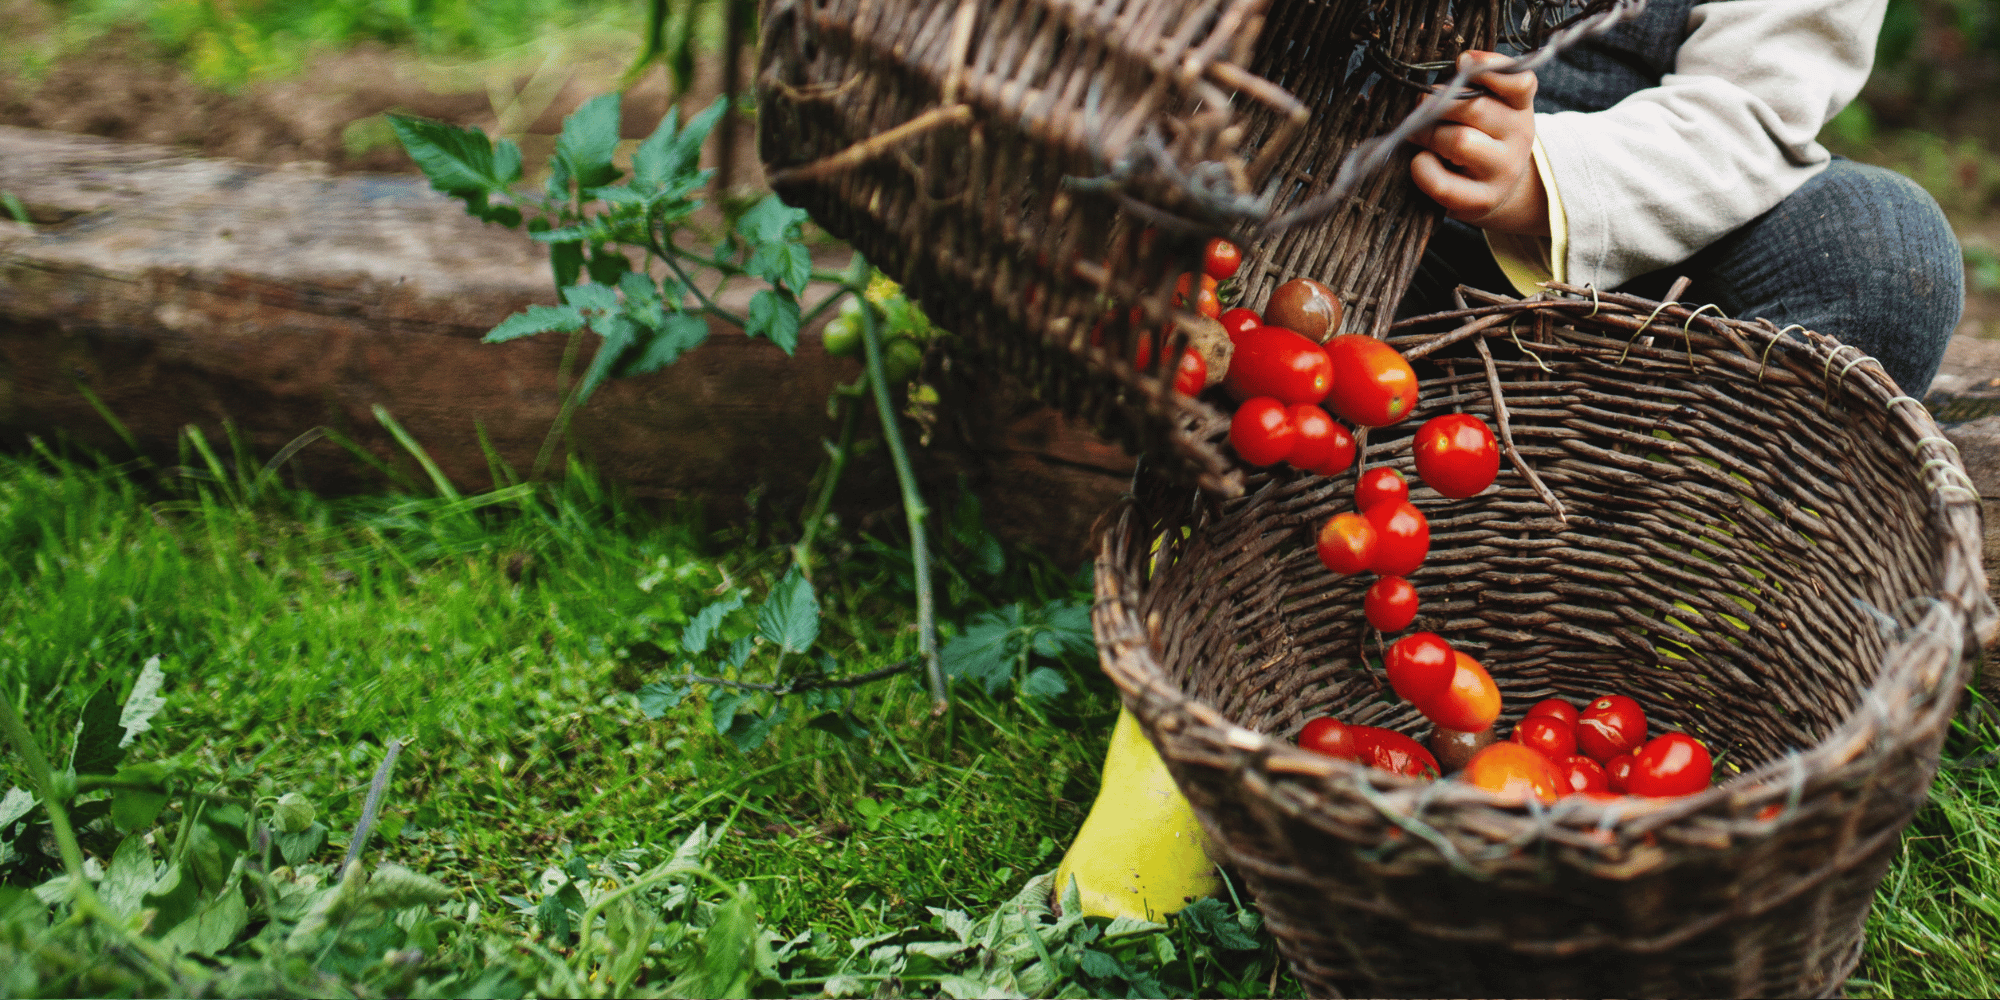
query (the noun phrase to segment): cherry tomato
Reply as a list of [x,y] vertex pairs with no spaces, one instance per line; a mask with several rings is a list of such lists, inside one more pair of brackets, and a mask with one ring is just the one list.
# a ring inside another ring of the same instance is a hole
[[1458,777],[1465,782],[1490,791],[1513,804],[1519,804],[1531,795],[1543,803],[1552,803],[1566,787],[1553,764],[1542,754],[1519,744],[1502,742],[1492,744],[1476,753]]
[[1428,552],[1430,539],[1427,520],[1417,508],[1407,502],[1380,504],[1366,510],[1363,515],[1375,529],[1378,539],[1375,557],[1369,568],[1384,576],[1407,576],[1421,566]]
[[1609,777],[1603,766],[1586,756],[1573,754],[1555,762],[1558,774],[1562,781],[1560,786],[1565,794],[1592,793],[1610,793]]
[[1330,440],[1332,444],[1325,461],[1309,470],[1323,476],[1331,476],[1339,474],[1351,466],[1355,460],[1357,448],[1355,438],[1345,426],[1336,421],[1331,421]]
[[1287,415],[1285,404],[1274,398],[1260,397],[1243,402],[1232,418],[1229,434],[1230,444],[1243,460],[1254,466],[1267,466],[1283,460],[1295,443],[1297,434]]
[[1414,702],[1420,711],[1439,727],[1463,732],[1478,732],[1493,724],[1499,713],[1501,700],[1497,687],[1485,668],[1464,652],[1455,652],[1455,668],[1448,686],[1439,694],[1424,701]]
[[1356,487],[1356,509],[1364,512],[1382,503],[1398,503],[1407,501],[1409,494],[1408,482],[1399,471],[1389,466],[1377,466],[1362,472]]
[[[1220,314],[1220,301],[1217,293],[1219,286],[1217,279],[1209,275],[1190,272],[1181,275],[1177,280],[1172,305],[1179,307],[1191,307],[1211,318],[1217,318]],[[1201,304],[1204,293],[1215,309],[1211,313]]]
[[[1194,302],[1194,308],[1197,313],[1211,319],[1218,319],[1222,311],[1222,307],[1218,292],[1215,288],[1204,286],[1196,295]],[[1205,282],[1212,282],[1212,279],[1204,278]]]
[[1608,762],[1618,755],[1635,752],[1645,741],[1646,723],[1643,711],[1635,700],[1620,694],[1596,698],[1581,713],[1576,730],[1579,747],[1583,753],[1601,762]]
[[1709,787],[1713,774],[1712,757],[1703,744],[1684,733],[1674,732],[1651,739],[1636,753],[1625,787],[1630,794],[1654,797],[1669,797],[1693,794]]
[[1418,431],[1413,444],[1418,474],[1422,480],[1442,495],[1453,498],[1466,498],[1482,492],[1493,482],[1499,468],[1499,450],[1492,433],[1483,420],[1468,414],[1447,414],[1427,420]]
[[1259,315],[1253,310],[1241,307],[1225,310],[1218,319],[1233,342],[1241,334],[1265,325]]
[[1208,375],[1207,364],[1200,352],[1188,348],[1182,354],[1174,381],[1174,387],[1177,392],[1189,396],[1197,395],[1206,384]]
[[1441,776],[1442,771],[1433,755],[1415,740],[1397,731],[1376,727],[1354,725],[1347,727],[1352,734],[1361,762],[1382,770],[1417,778],[1435,778]]
[[1628,789],[1628,783],[1635,760],[1634,754],[1626,753],[1612,758],[1603,763],[1610,789],[1614,793],[1625,793]]
[[1309,721],[1301,730],[1298,739],[1298,745],[1303,749],[1342,759],[1359,760],[1359,753],[1353,731],[1354,727],[1350,727],[1331,717],[1318,717]]
[[1515,742],[1540,752],[1555,762],[1577,754],[1575,730],[1558,719],[1545,716],[1529,716],[1515,726],[1511,739]]
[[1273,396],[1289,404],[1321,402],[1335,383],[1334,371],[1324,351],[1316,344],[1296,333],[1278,327],[1264,326],[1234,338],[1235,350],[1224,382],[1230,394],[1240,400],[1261,396]]
[[1239,269],[1242,262],[1241,250],[1226,240],[1216,238],[1210,240],[1204,249],[1203,268],[1207,275],[1219,280],[1233,277]]
[[1296,433],[1295,443],[1285,459],[1288,463],[1302,470],[1310,471],[1330,460],[1341,443],[1336,434],[1337,423],[1320,407],[1314,404],[1298,404],[1287,408],[1287,415]]
[[1416,615],[1419,601],[1414,587],[1404,578],[1397,576],[1386,576],[1377,580],[1365,594],[1364,608],[1367,619],[1375,627],[1384,632],[1396,632],[1408,627]]
[[1299,278],[1283,283],[1275,289],[1267,302],[1264,315],[1269,324],[1291,330],[1308,337],[1315,343],[1322,343],[1339,327],[1343,309],[1339,300],[1326,285],[1309,278]]
[[1419,632],[1399,639],[1389,647],[1385,659],[1387,677],[1396,695],[1419,706],[1441,695],[1449,688],[1456,670],[1456,652],[1442,637],[1430,632]]
[[1322,563],[1332,572],[1343,575],[1351,575],[1365,571],[1374,557],[1377,542],[1374,527],[1362,515],[1343,513],[1330,518],[1317,533],[1317,550]]
[[1406,417],[1418,398],[1418,383],[1415,373],[1400,353],[1382,341],[1371,336],[1351,334],[1333,337],[1323,345],[1335,370],[1336,390],[1328,397],[1333,411],[1348,421],[1365,426],[1389,426]]
[[1526,717],[1547,716],[1556,718],[1573,729],[1580,715],[1575,707],[1561,698],[1550,698],[1537,703],[1528,710]]

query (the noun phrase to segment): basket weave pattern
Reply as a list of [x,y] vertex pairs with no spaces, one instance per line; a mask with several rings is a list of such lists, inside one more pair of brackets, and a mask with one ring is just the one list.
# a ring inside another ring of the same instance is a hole
[[1505,696],[1502,733],[1537,699],[1627,692],[1644,704],[1653,733],[1684,729],[1718,754],[1718,785],[1682,800],[1562,801],[1549,810],[1510,808],[1459,782],[1423,783],[1302,752],[1289,743],[1305,720],[1322,713],[1420,735],[1429,727],[1380,680],[1378,639],[1360,613],[1365,578],[1336,579],[1319,565],[1310,539],[1319,523],[1350,504],[1355,479],[1259,472],[1239,500],[1203,496],[1148,473],[1101,539],[1095,620],[1102,659],[1218,845],[1249,885],[1285,955],[1315,996],[1815,996],[1835,994],[1858,959],[1866,911],[1903,828],[1924,800],[1976,639],[1994,624],[1983,575],[1978,501],[1927,413],[1849,347],[1649,302],[1583,294],[1491,303],[1397,330],[1392,342],[1411,352],[1456,327],[1459,345],[1436,353],[1420,407],[1395,440],[1368,442],[1366,464],[1391,463],[1415,478],[1407,434],[1425,418],[1458,408],[1496,422],[1496,383],[1514,446],[1562,509],[1561,517],[1511,462],[1485,495],[1449,501],[1418,485],[1412,497],[1431,519],[1432,554],[1412,579],[1424,602],[1413,629],[1437,631],[1487,665]]

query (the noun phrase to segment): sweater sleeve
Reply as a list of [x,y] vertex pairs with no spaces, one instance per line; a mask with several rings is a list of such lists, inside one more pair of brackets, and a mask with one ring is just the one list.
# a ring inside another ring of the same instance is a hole
[[1695,5],[1674,69],[1655,87],[1643,90],[1600,112],[1537,114],[1536,126],[1567,220],[1566,280],[1608,289],[1644,273],[1676,264],[1777,204],[1825,167],[1831,156],[1815,139],[1822,126],[1852,100],[1868,77],[1887,0],[1719,0]]

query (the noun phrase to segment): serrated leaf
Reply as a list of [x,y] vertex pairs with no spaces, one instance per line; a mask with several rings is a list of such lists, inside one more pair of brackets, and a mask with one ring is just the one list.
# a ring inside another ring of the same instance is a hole
[[941,909],[936,907],[926,907],[929,911],[940,920],[946,930],[950,931],[962,943],[970,941],[973,930],[972,920],[962,911]]
[[669,314],[639,351],[627,359],[620,370],[620,375],[640,375],[659,370],[676,361],[682,354],[703,344],[709,336],[710,328],[705,318],[687,313]]
[[623,276],[632,271],[630,260],[621,251],[596,246],[589,257],[586,269],[593,281],[600,285],[617,286]]
[[981,614],[962,634],[951,639],[939,653],[944,674],[952,680],[978,681],[992,695],[1012,679],[1019,652],[1021,613],[1018,605],[1009,605],[998,611]]
[[692,655],[699,655],[705,651],[716,629],[728,614],[742,607],[744,602],[740,591],[732,591],[728,596],[703,608],[682,631],[680,641],[682,650]]
[[820,608],[812,584],[795,566],[773,589],[759,610],[758,619],[759,635],[790,652],[801,653],[809,649],[818,636],[820,628]]
[[710,700],[711,720],[716,731],[721,734],[728,735],[734,725],[737,714],[746,699],[742,692],[728,691],[715,696]]
[[436,904],[452,898],[454,891],[435,878],[392,863],[383,863],[377,866],[363,892],[363,899],[387,909],[399,909],[415,906]]
[[663,186],[676,176],[691,170],[697,164],[699,151],[707,136],[721,116],[728,103],[726,97],[719,97],[707,108],[689,120],[685,128],[677,130],[678,108],[671,109],[653,133],[635,151],[633,159],[633,185],[650,190]]
[[744,664],[755,649],[755,643],[752,636],[742,636],[733,641],[724,659],[724,664],[731,669],[739,668]]
[[1124,965],[1111,955],[1094,949],[1082,948],[1079,954],[1079,968],[1084,974],[1094,978],[1125,978],[1126,971]]
[[564,126],[556,145],[556,155],[565,162],[571,176],[582,189],[607,185],[620,175],[612,163],[619,137],[621,100],[618,92],[609,92],[591,99],[565,118]]
[[800,324],[801,313],[796,301],[771,289],[763,289],[754,294],[750,303],[746,333],[751,336],[762,336],[777,344],[789,355],[795,352]]
[[778,241],[760,245],[746,264],[746,270],[775,284],[781,284],[798,294],[803,294],[810,278],[812,261],[810,253],[803,244],[787,241]]
[[748,754],[761,746],[768,738],[771,732],[786,719],[787,712],[782,704],[773,708],[769,714],[761,717],[748,713],[738,713],[733,717],[731,725],[724,733],[740,753]]
[[960,1000],[975,1000],[979,998],[994,998],[998,1000],[1014,1000],[1025,998],[1027,994],[997,986],[981,980],[950,973],[939,978],[938,983],[940,991],[945,995]]
[[1177,919],[1189,925],[1201,936],[1213,941],[1217,946],[1230,950],[1256,950],[1262,946],[1242,925],[1237,918],[1221,900],[1214,897],[1206,897],[1178,911]]
[[11,825],[26,815],[39,802],[34,795],[18,787],[10,787],[4,797],[0,797],[0,835],[4,835]]
[[547,935],[566,942],[572,931],[573,923],[569,910],[574,909],[580,911],[587,909],[587,904],[574,884],[565,882],[557,891],[546,893],[536,910],[536,920]]
[[143,663],[141,672],[125,702],[118,723],[125,732],[118,745],[121,749],[129,746],[138,735],[150,730],[150,720],[164,707],[165,701],[160,692],[165,680],[158,656],[153,656]]
[[562,295],[566,303],[580,310],[599,312],[607,312],[619,310],[622,305],[615,288],[601,284],[578,284],[562,288]]
[[639,327],[621,313],[613,313],[593,318],[591,328],[600,335],[601,340],[577,387],[575,405],[581,407],[600,385],[612,375],[637,337]]
[[552,306],[539,304],[530,306],[522,312],[510,316],[486,334],[482,341],[489,343],[499,343],[547,332],[574,332],[581,329],[584,323],[583,314],[575,307],[566,305]]
[[1047,633],[1061,643],[1064,654],[1078,656],[1093,654],[1097,648],[1088,605],[1054,600],[1040,609]]
[[758,245],[786,240],[810,216],[803,210],[787,206],[775,193],[766,196],[744,213],[737,222],[737,231],[754,245]]
[[163,944],[192,954],[212,956],[230,946],[248,925],[249,913],[236,880],[231,880],[228,885],[222,887],[210,902],[189,919],[182,921],[160,939]]
[[659,719],[683,701],[691,689],[681,685],[665,683],[652,683],[641,687],[637,693],[638,706],[647,719]]
[[115,914],[122,918],[137,914],[144,897],[157,879],[157,864],[143,834],[135,834],[126,837],[118,846],[101,882],[97,888],[103,903]]
[[1102,939],[1107,941],[1159,932],[1167,929],[1166,925],[1144,919],[1121,915],[1112,919],[1103,929]]
[[296,792],[289,792],[279,798],[273,807],[272,820],[273,828],[280,833],[298,833],[310,827],[316,821],[316,811],[310,799]]
[[124,731],[119,724],[120,712],[114,686],[108,682],[100,685],[85,703],[77,726],[68,769],[77,774],[109,775],[115,772],[117,764],[125,754],[120,743]]
[[1045,702],[1052,701],[1067,693],[1069,689],[1065,679],[1058,671],[1045,667],[1032,670],[1021,683],[1019,691],[1021,697],[1031,702]]
[[399,141],[437,191],[462,198],[469,194],[489,195],[502,192],[521,177],[521,159],[518,147],[504,139],[497,150],[483,131],[415,117],[391,113],[386,116]]
[[717,908],[714,919],[703,936],[700,956],[694,967],[673,982],[663,994],[675,997],[710,998],[747,996],[755,964],[754,945],[758,928],[757,912],[754,901],[747,893],[741,893]]

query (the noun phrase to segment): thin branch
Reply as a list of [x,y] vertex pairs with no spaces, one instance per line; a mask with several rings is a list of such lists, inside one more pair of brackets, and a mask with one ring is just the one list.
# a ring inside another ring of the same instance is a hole
[[1496,365],[1483,336],[1473,340],[1484,363],[1503,448],[1512,462],[1561,522],[1567,523],[1566,512],[1560,501],[1523,457],[1514,443],[1509,414],[1504,399]]
[[[720,306],[709,294],[702,291],[690,276],[674,258],[688,253],[668,243],[663,245],[656,235],[649,229],[647,236],[648,249],[663,261],[685,287],[694,294],[708,312],[742,329],[748,329],[748,320]],[[705,264],[718,270],[723,270],[715,262],[696,257]]]
[[950,709],[951,703],[938,655],[926,525],[928,512],[920,493],[897,422],[897,414],[890,396],[884,365],[880,320],[872,304],[864,304],[861,314],[863,321],[863,339],[869,377],[883,433],[897,477],[910,533],[918,616],[919,648],[925,663],[933,700],[933,715],[942,715]]

